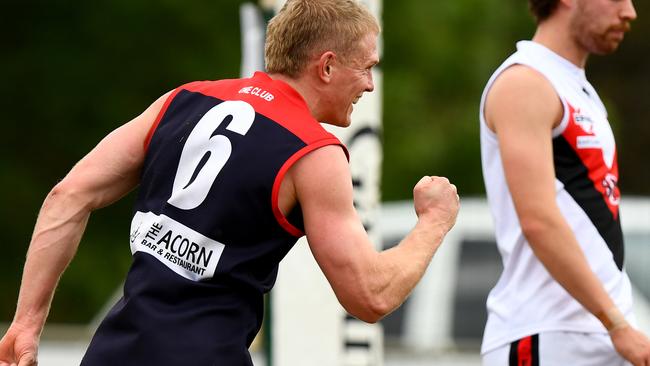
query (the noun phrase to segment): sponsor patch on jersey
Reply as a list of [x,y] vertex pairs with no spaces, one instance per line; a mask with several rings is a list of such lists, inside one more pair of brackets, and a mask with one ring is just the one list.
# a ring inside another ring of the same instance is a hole
[[594,123],[592,119],[587,115],[583,113],[582,114],[579,108],[574,112],[573,116],[575,123],[582,128],[583,131],[589,134],[595,133],[594,132]]
[[165,215],[160,215],[150,212],[137,212],[132,219],[130,239],[131,253],[143,252],[151,255],[173,271],[189,280],[198,281],[209,279],[213,277],[225,245],[209,238],[180,223]]
[[250,86],[246,86],[248,87],[241,88],[238,93],[241,94],[248,94],[252,95],[257,96],[265,100],[270,102],[271,101],[275,98],[274,95],[269,92],[258,87]]
[[[570,134],[575,141],[571,144],[577,149],[581,149],[585,150],[592,149],[600,149],[604,163],[610,170],[613,166],[615,155],[615,146],[614,137],[605,115],[599,116],[590,115],[578,108],[576,108],[569,104],[570,112],[573,118],[573,123],[577,128],[573,130]],[[584,161],[585,157],[581,157]]]
[[590,135],[586,136],[577,136],[577,138],[576,145],[578,149],[587,149],[602,148],[602,144],[600,138],[599,140],[598,136],[593,136]]

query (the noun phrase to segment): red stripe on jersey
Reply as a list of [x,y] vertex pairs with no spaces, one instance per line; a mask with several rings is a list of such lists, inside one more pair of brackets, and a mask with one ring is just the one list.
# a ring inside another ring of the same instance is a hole
[[144,144],[144,149],[146,153],[152,137],[159,124],[168,108],[171,102],[181,89],[182,88],[177,88],[169,95],[164,103],[157,116],[154,122],[150,128],[145,139]]
[[618,217],[618,211],[620,196],[620,191],[617,184],[619,176],[616,150],[614,153],[613,163],[611,168],[608,167],[604,160],[602,148],[598,147],[578,147],[578,138],[583,137],[596,136],[591,128],[578,123],[576,118],[580,116],[580,110],[575,108],[567,103],[569,108],[569,120],[566,128],[562,134],[565,139],[569,143],[588,170],[588,175],[593,184],[595,189],[602,194],[604,200],[615,219]]
[[311,145],[306,146],[297,152],[286,161],[281,168],[275,179],[272,190],[272,206],[274,215],[278,223],[289,233],[294,236],[299,237],[303,236],[304,232],[290,223],[286,217],[281,211],[279,207],[279,193],[281,184],[286,174],[293,164],[308,153],[324,146],[331,145],[340,145],[344,150],[347,157],[347,151],[337,138],[318,141]]
[[520,340],[518,344],[517,351],[518,358],[517,361],[517,366],[532,366],[532,336],[528,336]]

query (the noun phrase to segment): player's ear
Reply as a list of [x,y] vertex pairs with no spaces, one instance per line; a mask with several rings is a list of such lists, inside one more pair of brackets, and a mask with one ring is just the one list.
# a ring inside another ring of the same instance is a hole
[[322,54],[319,59],[318,68],[319,78],[326,83],[331,82],[335,64],[336,62],[336,54],[331,51],[327,51]]

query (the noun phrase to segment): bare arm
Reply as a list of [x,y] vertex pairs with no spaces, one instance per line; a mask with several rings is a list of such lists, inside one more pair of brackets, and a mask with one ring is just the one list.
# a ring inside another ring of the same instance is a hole
[[399,306],[405,299],[422,276],[432,257],[445,235],[454,224],[458,207],[458,201],[455,187],[444,178],[425,177],[414,188],[415,209],[419,219],[415,227],[399,245],[389,250],[378,252],[373,247],[353,206],[353,192],[349,167],[341,148],[334,146],[326,146],[315,151],[302,158],[289,172],[290,178],[295,186],[295,193],[303,212],[307,239],[314,255],[340,302],[349,313],[367,322],[375,322]]
[[36,346],[48,314],[54,291],[61,275],[73,257],[86,226],[91,211],[108,205],[124,196],[138,184],[140,170],[145,154],[143,145],[147,134],[163,104],[167,95],[160,98],[139,116],[111,133],[100,142],[90,153],[77,163],[64,179],[51,190],[44,202],[39,214],[27,255],[15,317],[9,330],[0,343],[0,365],[9,362],[21,360],[21,364],[31,365],[29,359],[36,358]]
[[506,70],[497,80],[488,94],[485,113],[490,126],[497,133],[506,178],[523,232],[533,251],[556,281],[590,312],[598,317],[610,331],[613,327],[629,329],[600,281],[591,269],[583,252],[569,226],[562,216],[555,197],[555,173],[553,164],[551,130],[561,119],[563,107],[554,89],[542,75],[525,66],[517,65]]

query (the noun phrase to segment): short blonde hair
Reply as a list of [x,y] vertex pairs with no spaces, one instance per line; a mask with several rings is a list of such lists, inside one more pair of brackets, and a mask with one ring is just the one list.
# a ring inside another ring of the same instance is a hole
[[352,54],[357,48],[362,37],[372,32],[379,33],[380,29],[378,22],[366,8],[355,0],[287,0],[282,9],[270,21],[267,28],[265,48],[265,55],[266,71],[270,73],[278,73],[293,77],[299,76],[311,58],[325,51],[333,51],[344,59]]

